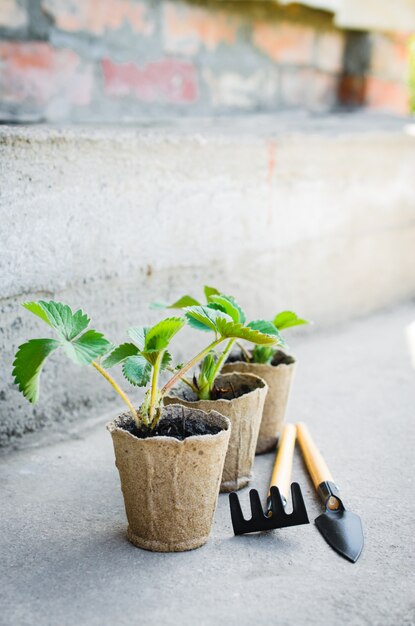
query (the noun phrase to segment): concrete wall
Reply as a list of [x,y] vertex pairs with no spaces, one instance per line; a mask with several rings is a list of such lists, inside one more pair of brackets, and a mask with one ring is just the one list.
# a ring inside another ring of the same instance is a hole
[[[50,128],[2,128],[0,135],[0,343],[1,365],[0,390],[0,443],[9,444],[22,434],[53,422],[96,415],[119,403],[97,374],[55,355],[45,367],[39,406],[32,408],[12,384],[11,365],[17,345],[31,337],[49,335],[48,329],[20,307],[20,302],[35,298],[55,298],[83,308],[91,315],[95,327],[104,331],[113,342],[124,340],[126,327],[159,319],[160,313],[148,310],[148,303],[159,298],[168,300],[185,292],[196,294],[205,282],[237,296],[252,318],[273,315],[279,308],[292,308],[315,321],[315,328],[340,323],[415,295],[415,188],[412,181],[415,168],[415,139],[403,132],[400,120],[383,124],[370,118],[332,118],[307,123],[298,117],[278,120],[259,118],[229,122],[184,123],[162,128],[61,130]],[[194,351],[194,334],[184,333],[183,351]],[[184,357],[182,350],[175,350],[178,359]]]
[[[402,113],[408,110],[408,92],[405,83],[406,61],[406,38],[382,33],[370,40],[367,54],[361,63],[358,44],[354,35],[335,27],[330,13],[305,8],[298,5],[285,7],[266,1],[249,2],[148,0],[0,0],[0,121],[89,121],[116,122],[168,116],[227,114],[238,112],[274,111],[303,108],[314,111],[329,111],[340,105],[373,107]],[[370,67],[371,52],[377,59],[374,71]],[[351,70],[348,55],[354,59]]]

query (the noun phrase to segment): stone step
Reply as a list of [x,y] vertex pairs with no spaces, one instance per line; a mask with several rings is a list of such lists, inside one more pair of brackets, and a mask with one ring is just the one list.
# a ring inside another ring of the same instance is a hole
[[[149,301],[166,300],[186,292],[200,295],[200,286],[207,282],[237,296],[252,318],[273,316],[280,308],[293,308],[314,321],[316,329],[369,313],[413,296],[415,287],[415,185],[415,139],[408,131],[408,120],[360,114],[314,118],[297,115],[211,120],[184,120],[128,127],[4,127],[0,128],[1,314],[0,354],[8,369],[0,381],[2,404],[0,435],[1,443],[41,425],[106,408],[112,395],[93,375],[58,359],[47,365],[39,408],[27,406],[10,380],[9,372],[16,345],[39,332],[41,326],[18,306],[20,302],[41,297],[58,299],[87,309],[96,325],[116,341],[123,340],[125,327],[155,320],[159,314],[148,310]],[[186,337],[185,350],[191,345]]]

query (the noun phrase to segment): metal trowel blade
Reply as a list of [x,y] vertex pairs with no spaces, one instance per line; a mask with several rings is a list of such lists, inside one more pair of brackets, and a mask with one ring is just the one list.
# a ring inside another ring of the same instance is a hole
[[326,512],[316,518],[315,522],[318,529],[324,538],[331,547],[342,556],[352,562],[356,562],[362,551],[364,543],[362,524],[359,516],[343,509],[343,510],[334,511],[326,510]]

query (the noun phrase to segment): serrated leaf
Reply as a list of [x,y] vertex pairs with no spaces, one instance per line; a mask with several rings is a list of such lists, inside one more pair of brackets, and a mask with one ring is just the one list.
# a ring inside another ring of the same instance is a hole
[[122,370],[124,376],[132,385],[144,387],[149,383],[151,375],[151,365],[141,354],[128,357],[123,363]]
[[239,323],[229,322],[219,319],[217,321],[217,329],[221,336],[225,338],[235,338],[244,339],[253,343],[263,345],[274,345],[276,342],[276,337],[271,335],[265,334],[243,325]]
[[155,309],[182,309],[187,306],[192,306],[201,304],[196,299],[191,296],[186,294],[173,303],[171,304],[167,304],[159,302],[155,302],[150,305],[150,308]]
[[150,327],[144,326],[139,326],[137,327],[132,327],[128,329],[128,334],[131,339],[140,351],[144,349],[145,345],[145,341],[146,335],[150,329]]
[[39,379],[42,368],[47,357],[56,349],[60,346],[60,342],[53,339],[32,339],[18,347],[13,365],[14,366],[12,374],[15,378],[14,382],[18,385],[19,389],[28,400],[33,403],[37,402],[39,394]]
[[239,321],[243,324],[247,323],[246,322],[246,317],[245,313],[239,304],[233,296],[226,296],[229,301],[238,309],[239,313]]
[[47,302],[41,300],[37,302],[31,302],[23,304],[24,307],[45,321],[56,330],[59,336],[67,341],[71,341],[87,328],[90,322],[89,317],[80,310],[74,313],[68,305],[52,301]]
[[200,304],[198,300],[197,300],[191,296],[186,294],[180,298],[175,302],[172,304],[168,305],[167,309],[168,308],[173,308],[182,309],[187,306],[196,306]]
[[103,335],[103,334],[91,329],[85,332],[84,334],[70,342],[68,341],[64,342],[63,346],[66,353],[73,361],[82,365],[88,365],[95,359],[107,353],[111,348],[111,344]]
[[286,342],[273,323],[269,321],[265,320],[254,320],[247,325],[253,329],[261,332],[266,334],[275,336],[277,340],[276,344],[282,347],[286,346]]
[[118,364],[123,362],[127,357],[138,354],[138,350],[137,346],[131,343],[123,343],[118,346],[111,351],[102,361],[102,365],[106,370]]
[[162,360],[161,363],[161,370],[163,370],[167,368],[170,364],[172,360],[172,358],[171,354],[167,351],[166,350],[163,354]]
[[216,288],[206,285],[204,287],[204,294],[207,302],[208,304],[211,300],[211,297],[214,295],[220,295],[220,293]]
[[158,351],[166,349],[174,335],[185,325],[185,319],[178,317],[170,317],[172,318],[167,318],[159,322],[149,329],[145,337],[144,351],[148,352],[153,351]]
[[210,304],[208,305],[211,309],[213,305],[219,306],[222,311],[229,315],[234,322],[239,323],[245,323],[245,316],[241,308],[236,302],[234,298],[220,294],[221,295],[212,295],[210,299]]
[[165,303],[157,301],[155,301],[150,303],[149,308],[153,310],[165,309],[169,306]]
[[272,322],[265,320],[259,319],[261,320],[254,320],[248,323],[247,326],[255,330],[268,334],[275,335],[279,334],[277,329]]
[[45,310],[39,302],[32,301],[32,302],[21,303],[23,307],[37,316],[41,319],[47,324],[52,327],[52,324]]
[[200,376],[210,380],[214,372],[216,364],[216,360],[213,354],[209,353],[202,361],[200,367]]
[[89,317],[80,309],[74,312],[71,309],[68,305],[52,301],[48,302],[43,301],[39,301],[39,303],[45,311],[52,325],[60,336],[67,341],[71,341],[87,328],[90,322]]
[[273,320],[273,323],[280,331],[285,329],[291,327],[307,324],[310,323],[306,320],[298,317],[297,314],[291,311],[284,311],[277,314]]
[[185,308],[185,316],[190,326],[200,330],[217,332],[217,320],[221,319],[225,322],[232,322],[232,318],[222,311],[211,308],[208,306],[196,306],[194,307],[189,307]]

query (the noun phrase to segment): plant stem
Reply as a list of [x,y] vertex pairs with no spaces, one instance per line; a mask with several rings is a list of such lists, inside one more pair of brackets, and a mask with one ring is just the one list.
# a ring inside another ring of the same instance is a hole
[[190,380],[183,376],[180,380],[193,390],[195,394],[199,393],[197,388]]
[[155,363],[153,367],[151,386],[150,400],[149,409],[149,420],[151,424],[153,423],[155,410],[156,406],[158,403],[158,381],[160,369],[164,351],[160,351],[158,355]]
[[200,361],[213,349],[225,339],[221,337],[222,338],[217,339],[210,344],[198,354],[189,361],[167,382],[161,390],[161,397],[163,398],[170,389],[183,377],[185,373]]
[[[197,389],[195,385],[187,378],[183,376],[182,375],[181,381],[185,383],[187,385],[196,393],[197,393]],[[170,367],[165,368],[172,373],[174,373],[178,370],[174,369],[176,368]]]
[[137,413],[131,401],[125,393],[119,386],[115,380],[109,375],[107,371],[102,368],[96,361],[92,361],[92,365],[110,384],[114,389],[120,396],[130,409],[132,416],[137,425],[140,426],[140,424]]
[[[232,338],[231,338],[228,343],[217,362],[215,366],[213,374],[210,382],[210,386],[212,387],[217,376],[220,372],[223,365],[236,339]],[[210,393],[211,389],[209,389]]]
[[245,348],[240,342],[237,342],[237,344],[246,360],[248,363],[251,361],[251,356],[247,350]]

